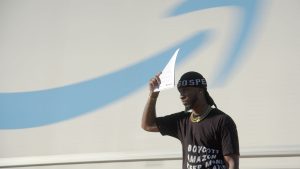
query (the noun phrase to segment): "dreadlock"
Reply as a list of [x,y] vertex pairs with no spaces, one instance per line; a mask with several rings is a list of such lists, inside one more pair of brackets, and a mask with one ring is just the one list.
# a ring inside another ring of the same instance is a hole
[[213,107],[217,108],[217,106],[212,98],[209,94],[207,90],[205,90],[205,96],[207,103],[211,106],[215,106]]

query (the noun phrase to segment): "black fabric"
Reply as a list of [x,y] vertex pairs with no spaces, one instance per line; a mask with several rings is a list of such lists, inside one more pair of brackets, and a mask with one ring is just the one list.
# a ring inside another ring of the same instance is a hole
[[188,87],[196,87],[205,88],[206,90],[207,86],[207,83],[205,79],[200,73],[192,71],[191,71],[189,72],[188,72],[182,75],[180,79],[177,84],[177,88]]
[[224,161],[224,155],[229,155],[234,154],[239,155],[239,148],[238,135],[235,123],[229,116],[218,109],[212,109],[208,116],[203,120],[197,123],[190,122],[190,113],[182,112],[177,113],[163,117],[158,117],[156,120],[157,125],[162,135],[168,135],[176,138],[180,140],[182,144],[183,158],[183,169],[200,168],[204,169],[217,168],[226,168]]

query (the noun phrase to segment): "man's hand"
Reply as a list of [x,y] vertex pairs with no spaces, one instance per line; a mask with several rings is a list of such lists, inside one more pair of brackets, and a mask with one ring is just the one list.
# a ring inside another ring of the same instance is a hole
[[158,87],[161,82],[159,77],[161,73],[160,71],[159,73],[149,80],[149,84],[150,96],[152,98],[157,98],[159,94],[159,92],[154,92],[155,89],[158,88]]
[[234,154],[232,155],[224,156],[224,158],[226,165],[228,169],[239,169],[239,155],[234,155]]

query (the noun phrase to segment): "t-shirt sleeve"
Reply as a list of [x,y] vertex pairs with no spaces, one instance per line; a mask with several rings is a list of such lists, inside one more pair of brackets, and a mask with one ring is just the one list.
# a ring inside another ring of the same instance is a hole
[[221,129],[221,135],[223,155],[231,155],[233,154],[238,155],[240,154],[239,149],[239,145],[238,134],[236,125],[232,119],[228,116],[226,116],[222,124]]
[[161,134],[164,135],[168,135],[176,138],[180,138],[179,137],[180,130],[179,125],[182,114],[181,112],[179,113],[177,113],[169,115],[162,117],[160,117],[156,118],[156,123],[158,127]]

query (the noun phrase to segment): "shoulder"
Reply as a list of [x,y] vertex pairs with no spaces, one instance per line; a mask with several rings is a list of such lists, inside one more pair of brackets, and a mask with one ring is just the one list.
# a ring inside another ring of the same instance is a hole
[[168,115],[167,115],[162,118],[171,118],[180,119],[184,118],[189,117],[191,113],[183,111],[175,113]]
[[215,108],[214,108],[210,114],[210,118],[217,120],[218,122],[224,125],[228,124],[232,124],[235,125],[234,121],[233,120],[230,116],[219,109]]
[[229,119],[227,118],[231,119],[231,117],[227,114],[225,113],[221,110],[217,108],[214,108],[212,109],[210,114],[213,116],[224,119]]

